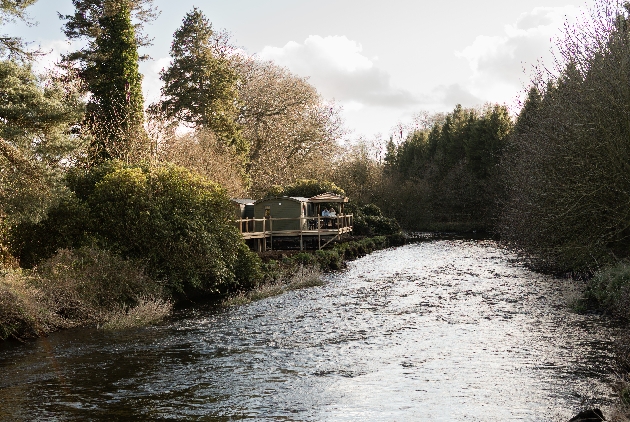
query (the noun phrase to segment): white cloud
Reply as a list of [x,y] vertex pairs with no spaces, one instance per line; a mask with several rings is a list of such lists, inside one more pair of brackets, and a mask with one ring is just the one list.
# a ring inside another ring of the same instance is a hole
[[581,9],[573,6],[564,7],[539,7],[530,12],[522,14],[515,24],[505,26],[505,33],[500,36],[478,36],[472,44],[455,54],[467,60],[473,73],[468,84],[470,92],[486,101],[509,102],[529,79],[532,68],[539,63],[551,64],[553,59],[552,52],[553,40],[560,36],[560,31],[566,20],[573,21],[579,14]]
[[52,70],[60,60],[62,55],[78,49],[80,47],[80,43],[76,42],[69,42],[66,40],[51,40],[33,47],[39,50],[45,54],[38,57],[33,64],[33,68],[37,72],[43,73],[48,70]]
[[167,56],[144,63],[141,63],[140,70],[143,75],[143,79],[142,83],[144,100],[146,105],[156,102],[160,98],[161,90],[163,83],[158,76],[161,70],[169,66],[171,58]]
[[390,75],[373,64],[376,59],[370,59],[363,54],[361,44],[344,36],[331,36],[323,37],[312,34],[302,44],[292,41],[281,47],[266,46],[258,55],[262,59],[271,60],[278,64],[286,67],[298,75],[309,77],[309,81],[327,98],[333,98],[356,109],[359,104],[392,107],[399,107],[416,103],[417,99],[408,91],[393,86]]

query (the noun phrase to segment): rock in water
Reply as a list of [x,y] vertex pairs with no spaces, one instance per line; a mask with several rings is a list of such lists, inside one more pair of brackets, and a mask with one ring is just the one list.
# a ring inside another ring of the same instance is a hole
[[602,411],[599,409],[593,409],[591,410],[586,410],[579,413],[576,416],[569,420],[569,422],[600,422],[606,420],[603,415]]

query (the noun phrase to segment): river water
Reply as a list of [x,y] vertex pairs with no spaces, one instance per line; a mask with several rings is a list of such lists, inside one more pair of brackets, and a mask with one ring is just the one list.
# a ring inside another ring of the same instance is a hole
[[347,270],[327,277],[326,286],[305,289],[222,311],[199,308],[185,311],[160,326],[117,332],[97,330],[70,330],[24,344],[10,343],[0,345],[0,420],[15,421],[130,420],[281,421],[565,421],[585,406],[601,406],[606,412],[613,399],[611,372],[612,340],[617,331],[603,316],[574,314],[567,310],[567,293],[573,289],[569,281],[549,278],[527,270],[511,255],[487,241],[440,240],[380,251],[350,263]]

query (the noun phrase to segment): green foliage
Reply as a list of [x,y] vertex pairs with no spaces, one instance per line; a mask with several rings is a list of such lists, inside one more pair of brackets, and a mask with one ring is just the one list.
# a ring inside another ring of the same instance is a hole
[[401,232],[401,228],[398,222],[393,217],[384,216],[380,208],[374,204],[368,204],[358,208],[350,206],[348,212],[353,212],[354,216],[353,227],[353,233],[362,236],[380,236],[393,235]]
[[619,317],[630,319],[630,262],[623,261],[599,271],[589,282],[584,298],[590,305],[606,311]]
[[442,119],[434,119],[433,126],[410,133],[406,140],[398,146],[389,145],[385,167],[385,177],[382,188],[384,196],[377,201],[388,206],[388,214],[398,219],[407,228],[424,230],[456,228],[472,230],[491,228],[496,216],[497,202],[502,199],[502,189],[498,166],[513,127],[513,123],[505,106],[489,105],[481,109],[464,109],[460,105]]
[[73,161],[80,150],[80,140],[70,134],[71,126],[82,119],[83,107],[76,92],[56,79],[37,77],[28,65],[22,65],[9,61],[0,61],[0,142],[0,215],[4,214],[13,223],[27,220],[36,221],[43,217],[48,207],[65,194],[59,183],[64,166]]
[[334,193],[345,197],[345,191],[332,182],[328,181],[322,181],[311,179],[299,179],[295,183],[285,186],[274,185],[264,197],[284,196],[295,197],[304,197],[309,198],[327,192]]
[[382,211],[381,210],[377,205],[373,204],[367,204],[362,207],[361,206],[360,212],[365,216],[378,217],[382,217],[383,215]]
[[86,124],[93,137],[90,150],[91,161],[98,163],[114,158],[129,162],[137,162],[147,157],[150,151],[147,134],[144,129],[144,108],[141,83],[142,79],[138,66],[138,40],[135,27],[132,23],[132,9],[142,2],[129,2],[125,0],[73,0],[77,13],[72,16],[63,16],[67,21],[63,30],[69,38],[87,38],[89,42],[86,48],[65,56],[67,66],[75,66],[87,92],[91,94],[87,108]]
[[[0,27],[8,23],[18,20],[28,22],[28,18],[26,14],[25,9],[38,1],[36,0],[0,0]],[[6,34],[0,34],[0,56],[9,56],[9,58],[32,59],[34,54],[26,51],[24,41],[18,37],[13,37]]]
[[[17,255],[26,262],[35,263],[57,249],[92,242],[125,258],[143,262],[151,278],[162,281],[169,288],[178,293],[197,291],[207,294],[222,294],[253,286],[260,276],[258,257],[246,247],[239,233],[231,223],[233,212],[225,191],[217,185],[182,168],[170,165],[155,167],[126,167],[119,163],[106,163],[89,171],[72,174],[69,185],[75,189],[77,199],[62,203],[50,213],[50,217],[36,226],[17,230],[13,244]],[[87,210],[88,217],[77,218]]]
[[237,76],[228,59],[227,50],[231,49],[222,35],[215,32],[208,20],[201,11],[196,7],[185,16],[181,27],[175,33],[170,53],[172,64],[160,74],[163,83],[162,92],[163,99],[152,108],[162,113],[168,119],[173,119],[178,123],[184,123],[210,130],[216,135],[220,142],[233,147],[240,153],[245,153],[247,149],[236,121],[239,113],[238,105]]
[[388,246],[389,242],[387,236],[376,236],[374,237],[366,238],[356,241],[346,242],[335,245],[335,249],[340,257],[345,260],[352,260],[370,253],[376,250],[382,249]]
[[322,270],[339,270],[343,268],[343,256],[340,255],[338,251],[333,249],[334,250],[316,250],[315,256],[319,265]]
[[302,252],[298,254],[297,254],[292,257],[293,261],[301,265],[306,266],[310,266],[314,264],[315,264],[316,260],[312,253]]

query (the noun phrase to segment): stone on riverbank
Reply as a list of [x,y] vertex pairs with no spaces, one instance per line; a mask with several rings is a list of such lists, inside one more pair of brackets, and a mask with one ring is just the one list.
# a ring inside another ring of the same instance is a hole
[[603,415],[602,411],[599,409],[592,409],[590,410],[586,410],[579,413],[576,416],[569,420],[569,422],[598,422],[606,420]]

